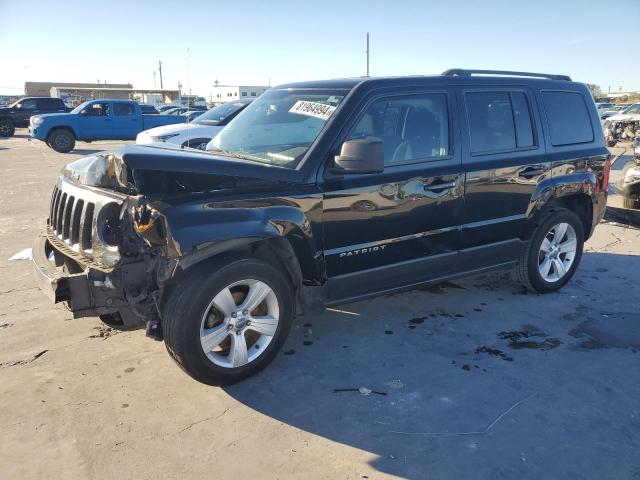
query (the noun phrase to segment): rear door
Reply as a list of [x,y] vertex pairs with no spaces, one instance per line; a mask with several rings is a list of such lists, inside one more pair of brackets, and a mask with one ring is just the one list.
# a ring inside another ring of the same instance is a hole
[[95,102],[88,105],[80,114],[81,116],[79,128],[80,134],[78,139],[85,140],[114,139],[112,110],[109,101],[104,102]]
[[123,140],[135,138],[138,132],[142,131],[142,115],[133,103],[129,102],[113,102],[113,118],[114,138]]
[[529,203],[538,183],[550,177],[550,163],[545,150],[540,120],[533,92],[526,87],[458,89],[458,98],[464,120],[461,124],[462,130],[462,165],[465,176],[465,204],[461,232],[462,249],[460,259],[467,270],[513,261],[518,255],[523,245],[520,239],[525,233]]
[[336,177],[326,176],[322,186],[325,253],[330,302],[342,301],[446,276],[455,270],[459,238],[457,226],[461,218],[463,203],[463,182],[460,153],[454,146],[458,134],[452,114],[455,110],[452,92],[445,88],[432,91],[408,91],[391,95],[379,95],[370,99],[355,118],[344,139],[372,137],[384,140],[385,164],[383,173],[347,175]]

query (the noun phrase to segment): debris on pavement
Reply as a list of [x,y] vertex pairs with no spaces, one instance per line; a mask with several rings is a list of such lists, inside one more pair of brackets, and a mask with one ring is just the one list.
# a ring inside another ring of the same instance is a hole
[[32,259],[32,249],[30,248],[26,248],[15,254],[8,259],[9,261],[30,260]]

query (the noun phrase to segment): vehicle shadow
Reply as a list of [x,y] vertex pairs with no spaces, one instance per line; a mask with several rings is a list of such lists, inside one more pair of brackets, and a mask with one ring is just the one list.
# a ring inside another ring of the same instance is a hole
[[[377,456],[369,464],[378,471],[406,478],[544,478],[552,467],[556,478],[585,474],[591,478],[606,463],[609,473],[628,467],[630,458],[612,452],[605,462],[595,447],[605,441],[619,443],[625,416],[615,408],[633,408],[633,399],[613,405],[603,389],[605,383],[618,385],[616,397],[638,398],[640,383],[625,381],[625,370],[638,363],[629,350],[595,349],[577,353],[580,341],[570,335],[588,311],[638,311],[639,305],[630,305],[628,298],[640,298],[640,285],[626,285],[640,268],[640,256],[585,252],[577,276],[558,293],[542,295],[527,292],[504,274],[485,276],[352,304],[315,316],[298,317],[286,345],[273,363],[260,374],[224,391],[250,408],[287,425]],[[527,338],[527,342],[513,343],[519,334]],[[536,460],[527,463],[529,454]]]

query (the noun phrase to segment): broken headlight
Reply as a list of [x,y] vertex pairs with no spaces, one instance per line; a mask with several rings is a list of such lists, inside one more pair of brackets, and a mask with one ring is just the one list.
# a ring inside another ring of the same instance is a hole
[[122,161],[113,154],[98,154],[86,157],[70,163],[65,166],[63,170],[63,175],[75,183],[83,185],[116,189],[129,189],[128,185],[126,169]]

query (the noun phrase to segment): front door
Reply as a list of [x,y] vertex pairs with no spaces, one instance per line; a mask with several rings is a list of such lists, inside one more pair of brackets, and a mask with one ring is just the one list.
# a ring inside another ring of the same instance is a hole
[[80,131],[79,140],[86,140],[113,139],[113,118],[109,102],[95,102],[87,106],[81,113],[82,116],[79,128]]
[[325,255],[330,302],[339,302],[447,276],[455,271],[459,239],[458,225],[462,214],[464,181],[459,154],[452,146],[457,135],[452,116],[453,99],[448,91],[416,92],[372,99],[365,107],[345,139],[373,137],[383,140],[385,155],[385,164],[383,173],[347,175],[326,179],[322,185]]

